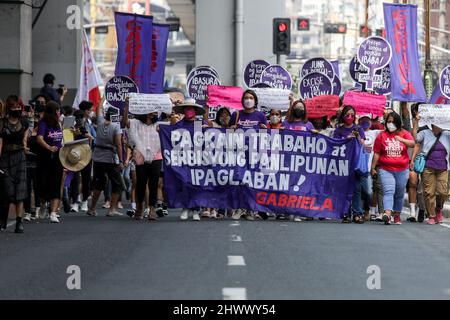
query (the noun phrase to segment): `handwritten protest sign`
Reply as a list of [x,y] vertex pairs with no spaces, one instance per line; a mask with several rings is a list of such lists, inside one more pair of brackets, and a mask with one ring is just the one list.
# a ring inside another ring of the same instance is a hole
[[440,88],[442,95],[448,99],[450,99],[450,66],[447,66],[447,67],[443,69],[440,75],[440,78],[439,82]]
[[261,107],[265,107],[270,109],[287,110],[289,109],[289,98],[290,90],[271,88],[253,88],[258,98],[258,105]]
[[128,97],[130,93],[135,93],[139,91],[137,85],[133,80],[128,77],[124,76],[114,76],[106,83],[105,88],[105,98],[108,103],[122,112],[124,107],[126,98]]
[[419,111],[420,117],[419,126],[427,126],[431,129],[431,124],[433,124],[440,128],[444,130],[450,130],[450,105],[434,104],[423,104],[419,106]]
[[273,88],[275,88],[291,90],[293,82],[290,73],[280,65],[270,65],[264,70],[261,76],[261,82],[269,85]]
[[315,135],[309,132],[285,130],[239,130],[208,128],[202,128],[200,124],[182,129],[167,125],[160,125],[161,148],[164,160],[164,183],[170,207],[177,208],[211,207],[228,208],[247,208],[251,210],[316,217],[342,218],[347,212],[351,204],[355,183],[355,170],[360,148],[356,139],[332,139],[323,135]]
[[362,65],[368,69],[368,73],[364,74],[360,73],[358,81],[366,83],[366,88],[372,91],[374,83],[382,82],[382,77],[375,74],[376,70],[381,69],[388,65],[391,59],[392,55],[392,50],[390,44],[384,38],[380,37],[369,37],[364,40],[360,45],[358,49],[357,56],[358,60]]
[[194,99],[197,103],[203,106],[206,106],[207,98],[207,89],[208,85],[220,85],[220,80],[218,76],[216,71],[212,68],[205,66],[204,66],[193,69],[189,75],[187,86],[187,90],[190,98]]
[[307,110],[308,118],[319,118],[325,116],[329,119],[331,116],[336,115],[336,113],[339,108],[339,96],[335,95],[322,95],[324,96],[319,96],[309,99],[305,100]]
[[244,70],[243,75],[243,79],[246,86],[250,88],[254,86],[256,84],[260,82],[262,73],[265,69],[267,67],[271,64],[264,60],[254,60],[247,64],[247,65]]
[[226,106],[230,108],[235,109],[242,110],[242,103],[241,101],[243,93],[243,89],[240,87],[231,86],[209,85],[207,89],[208,99],[208,105],[211,107],[222,106]]
[[302,78],[312,73],[319,73],[323,74],[327,76],[331,79],[333,79],[335,75],[335,72],[333,66],[331,62],[323,58],[317,57],[318,58],[313,58],[306,61],[302,67],[300,71],[300,78]]
[[386,96],[382,95],[373,94],[364,92],[348,91],[344,94],[343,105],[350,105],[354,107],[358,115],[362,115],[371,114],[377,116],[382,116],[386,105]]
[[133,114],[140,115],[156,112],[170,114],[172,111],[172,103],[168,94],[147,94],[131,93],[129,96],[129,112]]

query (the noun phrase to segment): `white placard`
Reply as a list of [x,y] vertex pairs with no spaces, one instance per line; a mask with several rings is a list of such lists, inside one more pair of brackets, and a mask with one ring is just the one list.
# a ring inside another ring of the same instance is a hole
[[285,111],[289,109],[290,103],[289,98],[290,90],[273,88],[253,88],[258,98],[258,103],[259,107],[266,107],[272,109],[276,109]]
[[450,130],[450,105],[434,104],[423,104],[419,106],[419,111],[420,117],[419,126],[427,126],[431,129],[431,123],[442,129],[446,130]]
[[171,114],[172,110],[172,103],[169,94],[148,94],[134,93],[130,93],[129,98],[129,112],[136,115],[141,115],[155,112],[162,113]]

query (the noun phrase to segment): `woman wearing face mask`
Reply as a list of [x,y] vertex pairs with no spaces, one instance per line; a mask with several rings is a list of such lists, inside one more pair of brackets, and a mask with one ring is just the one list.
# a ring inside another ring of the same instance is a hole
[[162,156],[159,136],[157,124],[158,120],[158,115],[156,112],[142,115],[136,115],[134,119],[129,119],[128,114],[129,105],[127,99],[125,107],[123,121],[126,127],[129,128],[129,145],[134,146],[133,153],[133,158],[136,164],[136,174],[137,178],[136,187],[136,212],[134,216],[135,219],[142,219],[145,196],[147,185],[149,190],[149,203],[150,210],[148,220],[157,220],[156,208],[158,184],[162,163]]
[[306,107],[305,103],[301,100],[296,100],[292,105],[288,112],[287,119],[283,123],[283,127],[288,130],[301,131],[313,131],[314,127],[312,123],[307,120],[307,114]]
[[378,135],[375,141],[374,148],[374,155],[371,167],[371,175],[377,176],[377,167],[379,168],[378,173],[383,189],[383,201],[384,213],[382,218],[385,224],[390,224],[391,215],[394,215],[394,224],[401,224],[400,214],[403,207],[403,203],[404,195],[409,174],[409,167],[410,159],[408,153],[408,148],[412,148],[415,144],[414,139],[410,133],[402,128],[402,124],[400,116],[395,112],[391,112],[386,118],[386,130]]
[[243,110],[234,112],[230,120],[230,124],[231,128],[254,129],[267,128],[267,120],[265,115],[261,112],[256,110],[258,103],[258,99],[256,93],[252,90],[246,90],[243,95],[241,100],[243,108]]
[[26,161],[25,153],[27,149],[27,141],[29,133],[27,120],[22,118],[22,110],[19,105],[17,96],[11,96],[7,98],[5,106],[6,117],[0,121],[0,169],[2,189],[4,194],[1,195],[0,206],[0,229],[6,229],[8,216],[9,206],[12,202],[15,206],[16,216],[16,222],[15,233],[23,233],[24,229],[22,224],[23,208],[23,201],[27,198]]
[[271,109],[270,114],[270,122],[268,128],[271,129],[284,129],[282,121],[282,115],[281,110],[273,109]]
[[[341,139],[356,138],[362,144],[364,144],[365,136],[364,130],[359,126],[355,124],[356,116],[355,109],[351,106],[346,105],[342,110],[339,115],[337,128],[335,130],[333,134],[333,138],[337,139]],[[355,178],[356,178],[355,184],[356,186],[352,201],[351,213],[347,214],[344,214],[343,223],[351,223],[351,215],[353,215],[353,221],[356,223],[364,223],[363,212],[361,206],[361,201],[358,191],[361,187],[361,178],[364,179],[365,178],[360,176],[362,175],[356,174]]]
[[229,126],[231,115],[231,114],[228,108],[224,107],[223,107],[219,109],[216,114],[216,118],[212,122],[212,127],[217,128],[228,128]]
[[[173,111],[178,114],[184,114],[184,118],[174,124],[174,128],[194,128],[196,117],[196,115],[205,115],[205,109],[200,105],[193,103],[182,103],[184,104],[179,104],[173,107]],[[180,218],[182,220],[187,220],[191,214],[194,221],[201,221],[199,213],[200,208],[183,208]],[[208,126],[207,122],[203,119],[202,127]]]

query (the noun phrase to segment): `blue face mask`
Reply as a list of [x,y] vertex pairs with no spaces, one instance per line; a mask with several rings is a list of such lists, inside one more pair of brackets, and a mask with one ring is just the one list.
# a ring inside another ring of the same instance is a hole
[[362,122],[360,125],[363,129],[364,130],[368,130],[370,128],[371,124],[370,122],[366,121]]

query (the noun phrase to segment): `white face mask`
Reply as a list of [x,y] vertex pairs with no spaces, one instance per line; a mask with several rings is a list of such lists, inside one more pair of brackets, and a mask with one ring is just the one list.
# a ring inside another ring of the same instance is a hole
[[274,115],[274,117],[273,115],[270,119],[272,124],[275,124],[279,123],[281,119],[280,118],[280,117]]
[[248,109],[253,108],[255,105],[255,101],[252,99],[245,99],[244,102],[244,107]]
[[391,133],[396,131],[397,129],[396,125],[392,123],[387,123],[386,126],[389,132],[391,132]]

